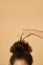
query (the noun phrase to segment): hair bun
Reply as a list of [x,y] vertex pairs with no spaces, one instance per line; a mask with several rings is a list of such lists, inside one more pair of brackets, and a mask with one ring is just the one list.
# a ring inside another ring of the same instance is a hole
[[29,42],[22,41],[18,41],[14,43],[12,47],[11,45],[10,51],[12,54],[25,52],[29,53],[33,51],[32,50],[29,44],[27,43]]

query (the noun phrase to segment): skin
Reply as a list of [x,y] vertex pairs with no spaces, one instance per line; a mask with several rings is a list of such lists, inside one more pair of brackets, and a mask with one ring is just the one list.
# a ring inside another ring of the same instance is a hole
[[22,59],[16,59],[14,63],[12,64],[15,65],[28,65],[26,61]]
[[26,38],[31,36],[32,35],[36,36],[42,39],[43,39],[43,31],[32,29],[22,29],[22,32],[20,36],[19,34],[19,40],[24,40]]

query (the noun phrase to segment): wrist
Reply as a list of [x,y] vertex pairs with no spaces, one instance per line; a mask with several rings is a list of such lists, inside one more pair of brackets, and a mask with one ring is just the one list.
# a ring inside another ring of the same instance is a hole
[[31,34],[32,35],[33,35],[37,32],[33,29],[32,28],[30,32]]

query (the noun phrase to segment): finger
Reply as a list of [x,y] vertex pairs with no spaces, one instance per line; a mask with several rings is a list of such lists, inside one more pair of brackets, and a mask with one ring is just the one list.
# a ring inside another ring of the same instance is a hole
[[21,41],[23,37],[24,33],[23,32],[19,32],[21,33],[17,35],[18,39],[18,41]]
[[20,41],[24,40],[23,39],[23,37],[24,33],[22,32],[20,37]]
[[26,38],[31,36],[31,34],[27,35],[26,34],[23,38],[23,40]]

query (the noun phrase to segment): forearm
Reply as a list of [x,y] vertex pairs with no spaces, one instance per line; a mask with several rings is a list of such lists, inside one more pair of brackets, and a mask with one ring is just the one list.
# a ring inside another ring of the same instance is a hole
[[31,29],[31,35],[34,35],[43,39],[43,31],[35,30],[36,29]]

